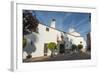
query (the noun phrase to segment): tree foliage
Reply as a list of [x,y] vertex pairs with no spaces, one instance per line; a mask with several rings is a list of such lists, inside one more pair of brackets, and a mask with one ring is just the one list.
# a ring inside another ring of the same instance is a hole
[[83,45],[82,44],[78,44],[78,49],[82,49],[83,47]]
[[56,43],[52,42],[51,42],[47,45],[48,49],[50,49],[52,51],[56,49],[57,49],[57,47]]
[[51,50],[51,57],[55,56],[54,55],[54,52],[56,48],[57,50],[57,46],[55,42],[50,42],[47,46],[47,48]]
[[[32,11],[28,10],[23,10],[23,31],[24,35],[26,32],[27,34],[29,30],[30,31],[36,32],[39,22],[37,18],[36,19],[36,15],[32,15]],[[27,30],[28,30],[28,31],[27,32]]]

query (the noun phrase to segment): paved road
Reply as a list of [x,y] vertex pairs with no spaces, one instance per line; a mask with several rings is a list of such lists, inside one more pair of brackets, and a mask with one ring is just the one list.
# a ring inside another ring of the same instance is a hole
[[64,54],[60,54],[52,58],[50,58],[46,61],[55,61],[68,60],[77,60],[90,59],[92,57],[88,54],[84,54],[86,53],[78,52],[80,53],[67,54],[62,55]]
[[35,58],[30,59],[26,60],[23,61],[25,62],[35,62],[48,61],[58,61],[71,60],[82,60],[91,59],[91,58],[90,54],[86,53],[78,52],[79,53],[67,54],[60,54],[56,56],[52,57],[48,56],[46,56]]

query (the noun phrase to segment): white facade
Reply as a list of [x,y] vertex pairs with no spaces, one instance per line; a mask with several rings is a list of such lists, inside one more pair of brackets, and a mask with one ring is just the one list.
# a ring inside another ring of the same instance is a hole
[[65,40],[67,41],[65,45],[66,47],[66,49],[70,49],[72,44],[79,45],[77,44],[82,44],[83,45],[83,49],[82,50],[86,49],[86,42],[84,38],[83,37],[82,38],[80,34],[73,29],[72,28],[70,29],[69,30],[68,34],[65,34]]
[[[52,28],[50,28],[41,24],[39,24],[38,29],[39,27],[39,31],[38,35],[39,41],[35,43],[36,47],[37,48],[35,54],[33,51],[32,56],[34,57],[43,56],[44,54],[44,44],[46,43],[55,42],[57,45],[57,37],[59,33],[60,35],[60,32]],[[51,55],[51,51],[49,49],[48,51],[48,55]],[[50,29],[48,30],[50,31],[46,31],[46,28]]]
[[[25,37],[28,39],[30,39],[33,41],[36,48],[36,50],[31,53],[32,57],[35,57],[44,56],[44,44],[46,43],[55,42],[57,45],[57,41],[62,41],[61,36],[63,32],[56,30],[55,28],[56,24],[55,26],[56,22],[54,21],[51,22],[51,27],[46,26],[42,24],[39,24],[38,27],[38,33],[33,32],[32,34],[34,35],[31,35],[31,38],[28,38],[30,37],[26,35]],[[63,34],[64,38],[65,43],[66,41],[65,48],[66,49],[71,49],[71,43],[74,44],[78,45],[78,43],[79,45],[81,41],[83,45],[83,49],[84,47],[85,49],[86,43],[83,37],[74,37],[77,36],[80,36],[80,34],[74,31],[75,32],[70,31],[72,32],[68,32],[71,34],[64,33],[66,34]],[[24,60],[27,54],[24,50],[23,54],[23,58]],[[47,54],[48,56],[51,55],[51,51],[49,49]],[[36,37],[37,38],[34,37],[35,35]],[[74,36],[71,35],[76,35]]]
[[[40,33],[35,34],[37,33],[33,33],[33,39],[36,39],[34,37],[35,35],[38,39],[38,41],[34,43],[36,47],[36,51],[35,52],[31,52],[33,53],[31,54],[33,58],[34,57],[44,56],[44,44],[46,43],[55,42],[57,45],[57,36],[59,39],[58,38],[59,42],[61,40],[61,36],[60,38],[61,34],[60,36],[61,32],[55,29],[55,23],[57,22],[53,21],[51,23],[51,28],[42,24],[39,24],[38,27],[38,32]],[[48,53],[47,54],[48,56],[51,55],[51,52],[48,48]],[[27,55],[24,50],[23,57],[25,60],[25,56]],[[30,40],[30,38],[26,36],[26,38],[29,38]],[[47,29],[48,29],[48,30],[47,31]],[[32,39],[32,38],[31,37],[31,39]],[[34,41],[33,40],[33,42],[34,42]]]

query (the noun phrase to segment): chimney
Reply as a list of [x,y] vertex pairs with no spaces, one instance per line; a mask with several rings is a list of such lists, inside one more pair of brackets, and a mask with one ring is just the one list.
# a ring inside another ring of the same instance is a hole
[[56,22],[55,18],[54,20],[53,18],[51,22],[51,27],[55,28]]

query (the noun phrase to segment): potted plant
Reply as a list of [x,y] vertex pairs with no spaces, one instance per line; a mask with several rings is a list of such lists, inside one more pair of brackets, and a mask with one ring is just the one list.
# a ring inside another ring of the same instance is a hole
[[83,47],[83,45],[82,44],[78,44],[78,46],[77,46],[80,51]]

